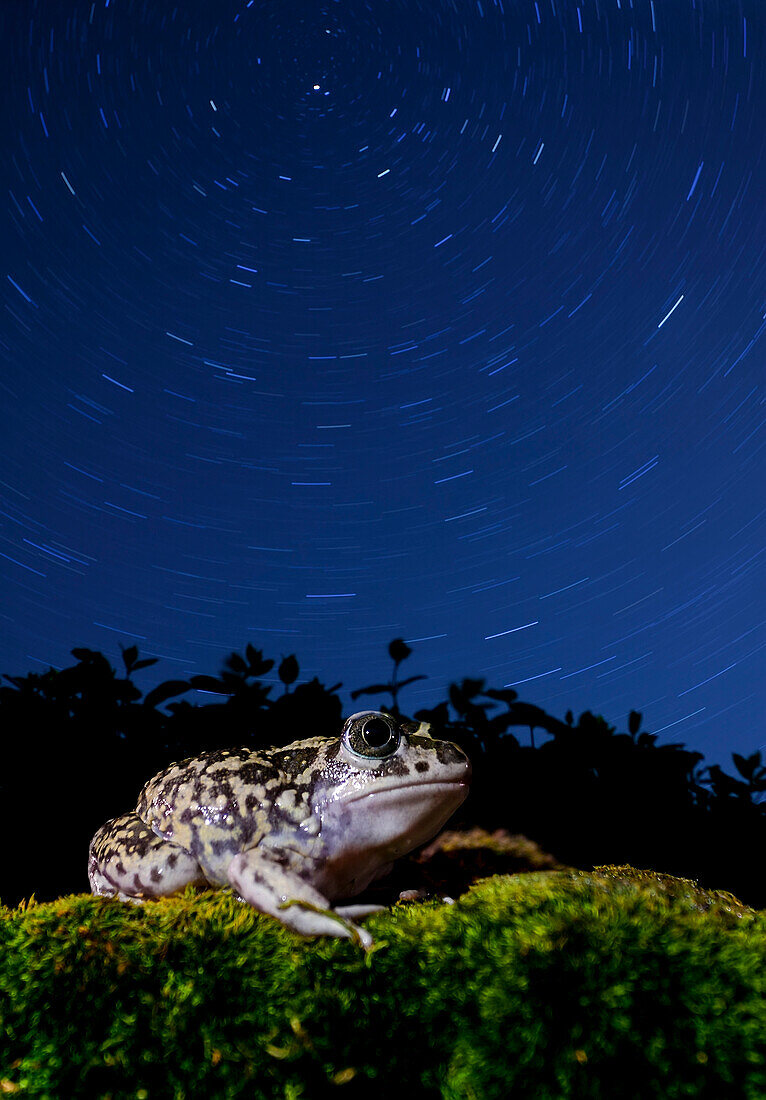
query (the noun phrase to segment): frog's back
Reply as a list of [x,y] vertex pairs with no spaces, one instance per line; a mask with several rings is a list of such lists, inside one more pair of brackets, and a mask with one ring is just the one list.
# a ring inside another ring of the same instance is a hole
[[137,805],[137,815],[161,838],[181,847],[196,857],[211,882],[226,882],[225,869],[232,856],[255,843],[269,831],[269,792],[278,780],[279,772],[268,753],[259,753],[247,748],[214,751],[173,763],[153,777],[142,790]]

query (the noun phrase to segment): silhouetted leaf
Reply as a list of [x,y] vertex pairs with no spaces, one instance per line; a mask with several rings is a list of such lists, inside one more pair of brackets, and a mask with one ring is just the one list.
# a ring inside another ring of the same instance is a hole
[[181,701],[168,704],[168,709],[174,717],[182,716],[186,716],[195,710],[194,705],[188,700],[181,700]]
[[182,694],[187,691],[191,690],[192,684],[186,681],[180,680],[170,680],[162,683],[147,693],[143,701],[144,705],[150,707],[155,707],[169,698]]
[[355,699],[362,695],[371,694],[376,694],[384,692],[391,692],[391,684],[374,684],[363,688],[354,690],[350,694],[351,699]]
[[247,675],[249,670],[249,666],[242,656],[233,651],[226,659],[225,664],[226,668],[232,672],[241,676]]
[[138,649],[136,645],[133,645],[126,648],[122,648],[122,658],[127,672],[129,675],[138,657]]
[[518,694],[515,690],[509,689],[490,689],[482,693],[490,698],[504,702],[509,706],[518,698]]
[[224,686],[224,690],[233,695],[246,694],[251,688],[256,689],[260,687],[260,682],[257,681],[250,685],[247,682],[248,676],[235,672],[223,668],[220,675],[220,680]]
[[279,678],[286,686],[293,683],[297,678],[299,674],[299,667],[297,659],[294,655],[289,655],[282,660],[278,669],[278,674]]
[[748,761],[741,755],[736,752],[732,753],[732,758],[740,774],[747,778],[749,777],[749,771],[751,770],[748,766]]
[[539,728],[553,733],[562,729],[561,723],[547,714],[543,709],[535,705],[522,702],[515,702],[508,709],[513,720],[512,725],[526,725],[532,729]]
[[640,729],[642,718],[642,714],[634,710],[631,710],[628,721],[628,727],[630,734],[634,737],[637,735]]
[[709,780],[716,795],[722,799],[739,798],[750,798],[748,785],[725,773],[719,765],[712,765],[708,770]]
[[458,683],[451,683],[449,687],[449,697],[451,702],[458,714],[465,715],[468,707],[471,701],[475,696],[483,691],[485,680],[481,679],[466,678]]
[[755,772],[762,769],[761,753],[757,751],[746,758],[737,753],[732,753],[732,757],[736,767],[740,774],[751,783],[756,777]]
[[106,661],[106,659],[102,653],[83,647],[79,647],[71,650],[72,655],[79,661],[84,662]]
[[257,649],[249,643],[246,646],[246,654],[249,665],[249,675],[257,677],[262,676],[272,669],[274,661],[270,659],[264,659],[262,651]]
[[486,724],[486,732],[492,735],[505,736],[507,732],[508,727],[513,724],[513,716],[510,710],[505,712],[491,717]]
[[389,643],[388,650],[389,654],[392,660],[397,664],[401,663],[404,660],[412,653],[412,649],[400,638],[396,638]]
[[419,680],[423,680],[428,677],[424,674],[420,674],[408,678],[398,683],[397,687],[400,688]]
[[468,698],[472,698],[476,695],[484,692],[485,678],[464,678],[459,685],[461,692]]
[[132,667],[132,671],[136,671],[141,669],[158,663],[158,658],[150,658],[148,659],[143,659],[134,663]]
[[228,686],[222,680],[212,676],[206,675],[196,675],[190,678],[190,687],[195,689],[228,695],[231,693]]
[[441,727],[445,727],[449,721],[449,709],[447,701],[443,701],[433,708],[422,709],[415,712],[414,717],[419,721],[424,721],[434,726]]

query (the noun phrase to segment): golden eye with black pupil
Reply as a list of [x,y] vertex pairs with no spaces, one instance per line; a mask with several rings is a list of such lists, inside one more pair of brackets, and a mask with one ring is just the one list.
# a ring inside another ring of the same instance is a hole
[[398,725],[390,716],[377,712],[363,712],[348,719],[343,729],[343,743],[355,755],[366,758],[379,759],[393,755],[399,747],[401,737]]

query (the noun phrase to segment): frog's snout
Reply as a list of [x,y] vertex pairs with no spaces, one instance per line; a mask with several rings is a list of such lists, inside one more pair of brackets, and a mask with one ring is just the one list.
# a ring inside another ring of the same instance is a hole
[[468,757],[463,754],[465,757],[465,777],[463,781],[469,786],[472,778],[472,765]]
[[450,767],[455,773],[454,778],[456,782],[470,783],[472,772],[472,766],[468,757],[462,748],[453,742],[438,742],[437,756],[440,764]]

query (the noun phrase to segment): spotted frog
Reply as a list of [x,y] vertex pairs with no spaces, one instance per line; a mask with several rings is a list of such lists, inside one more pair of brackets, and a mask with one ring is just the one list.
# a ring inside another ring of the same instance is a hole
[[135,811],[109,820],[94,836],[89,851],[89,876],[92,893],[135,901],[168,896],[190,885],[233,888],[238,897],[298,933],[352,938],[369,948],[370,933],[353,923],[381,906],[332,906],[335,901],[353,898],[390,869],[394,860],[433,837],[467,796],[471,770],[467,757],[457,745],[430,737],[427,724],[402,720],[383,712],[361,711],[347,718],[339,738],[315,737],[270,750],[235,749],[215,751],[172,764],[144,786]]

